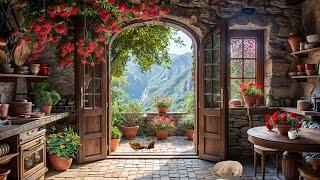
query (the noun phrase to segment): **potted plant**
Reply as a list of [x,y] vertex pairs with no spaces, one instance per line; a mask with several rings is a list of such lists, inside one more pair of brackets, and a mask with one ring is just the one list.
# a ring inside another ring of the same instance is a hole
[[153,126],[156,131],[156,135],[159,140],[163,140],[167,139],[167,138],[169,134],[169,130],[173,128],[174,128],[173,120],[172,122],[171,119],[163,116],[156,116],[153,120],[152,125],[153,123]]
[[262,88],[262,87],[252,82],[245,82],[240,84],[240,90],[241,96],[242,96],[246,107],[252,107],[256,102],[256,98],[258,95],[262,95],[263,97]]
[[276,127],[278,129],[278,133],[282,135],[287,135],[289,130],[292,129],[297,129],[301,128],[302,124],[301,118],[294,113],[289,113],[283,112],[285,113],[281,113],[278,111],[276,111],[272,116],[268,115],[266,117],[266,125],[269,130],[271,130],[271,126],[274,127]]
[[159,114],[160,113],[166,113],[171,105],[173,100],[170,98],[156,97],[153,101],[156,108],[157,108]]
[[130,102],[124,107],[124,111],[125,111],[122,115],[123,119],[121,123],[122,124],[121,128],[124,136],[126,139],[135,139],[136,136],[139,129],[139,122],[142,115],[142,108],[140,104],[136,102]]
[[318,157],[310,157],[309,159],[311,166],[312,164],[313,169],[318,171],[319,169],[320,171],[320,158]]
[[194,126],[194,114],[189,114],[185,115],[179,122],[178,120],[178,128],[184,131],[185,131],[186,136],[189,140],[193,140],[194,138],[194,131],[195,133]]
[[111,152],[115,151],[119,145],[122,135],[122,134],[118,127],[114,126],[112,126],[111,129]]
[[47,150],[49,154],[49,160],[52,166],[55,170],[63,171],[69,169],[72,163],[73,158],[75,158],[80,146],[80,137],[74,132],[72,128],[64,128],[62,132],[51,134],[47,136]]
[[50,115],[51,113],[52,106],[57,104],[61,99],[60,95],[55,91],[40,91],[35,94],[35,101],[38,106],[41,106],[41,111],[45,113],[46,115]]

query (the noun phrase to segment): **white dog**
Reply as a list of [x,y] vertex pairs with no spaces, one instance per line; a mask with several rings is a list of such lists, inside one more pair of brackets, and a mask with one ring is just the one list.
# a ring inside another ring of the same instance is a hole
[[242,176],[243,168],[243,167],[240,162],[234,161],[223,161],[214,165],[214,166],[211,171],[214,176],[225,178],[227,177],[231,179],[234,179],[231,177],[238,177]]

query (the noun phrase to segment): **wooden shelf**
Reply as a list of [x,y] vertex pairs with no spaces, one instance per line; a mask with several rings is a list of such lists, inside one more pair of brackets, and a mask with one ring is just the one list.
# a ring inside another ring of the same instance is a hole
[[0,165],[4,165],[10,162],[12,158],[17,157],[19,153],[13,153],[11,154],[10,154],[0,157]]
[[289,54],[292,55],[296,56],[301,55],[305,55],[311,52],[318,51],[320,51],[320,47],[316,47],[318,48],[315,48],[304,50],[291,53]]
[[313,116],[311,117],[319,116],[320,118],[320,112],[312,111],[302,111],[295,109],[297,108],[283,107],[278,108],[282,111],[295,113],[300,115],[307,116]]
[[20,78],[48,78],[49,76],[32,75],[15,74],[6,74],[0,73],[0,77],[4,77],[11,78],[9,77],[13,78],[11,77]]
[[291,78],[296,79],[301,79],[314,78],[320,78],[320,75],[314,75],[306,76],[308,75],[303,75],[301,76],[291,76]]

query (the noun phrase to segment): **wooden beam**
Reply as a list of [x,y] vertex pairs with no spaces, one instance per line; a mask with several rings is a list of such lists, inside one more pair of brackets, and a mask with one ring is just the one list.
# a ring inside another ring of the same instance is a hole
[[286,1],[286,5],[294,5],[302,3],[302,2],[306,0],[286,0],[285,3]]

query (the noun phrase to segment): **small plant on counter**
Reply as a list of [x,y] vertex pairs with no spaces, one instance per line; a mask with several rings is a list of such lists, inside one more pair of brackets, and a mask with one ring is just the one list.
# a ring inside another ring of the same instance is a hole
[[177,127],[182,130],[185,131],[186,135],[187,136],[189,140],[193,140],[195,130],[194,132],[194,122],[195,118],[194,114],[189,114],[185,115],[179,122],[178,120],[178,124]]
[[47,150],[49,154],[49,159],[51,163],[53,168],[57,170],[67,170],[71,165],[73,157],[74,158],[76,158],[76,156],[79,150],[80,146],[80,137],[74,131],[72,128],[66,128],[61,132],[57,133],[48,135],[47,138]]
[[166,113],[171,105],[173,101],[171,98],[156,97],[153,101],[153,102],[159,113]]
[[114,126],[112,126],[111,129],[111,150],[112,152],[116,150],[119,145],[122,135],[122,134],[118,127]]
[[41,106],[42,112],[44,112],[46,115],[50,115],[52,106],[57,104],[61,99],[60,95],[55,91],[50,91],[52,92],[46,91],[39,91],[41,92],[36,93],[35,97],[36,105]]

